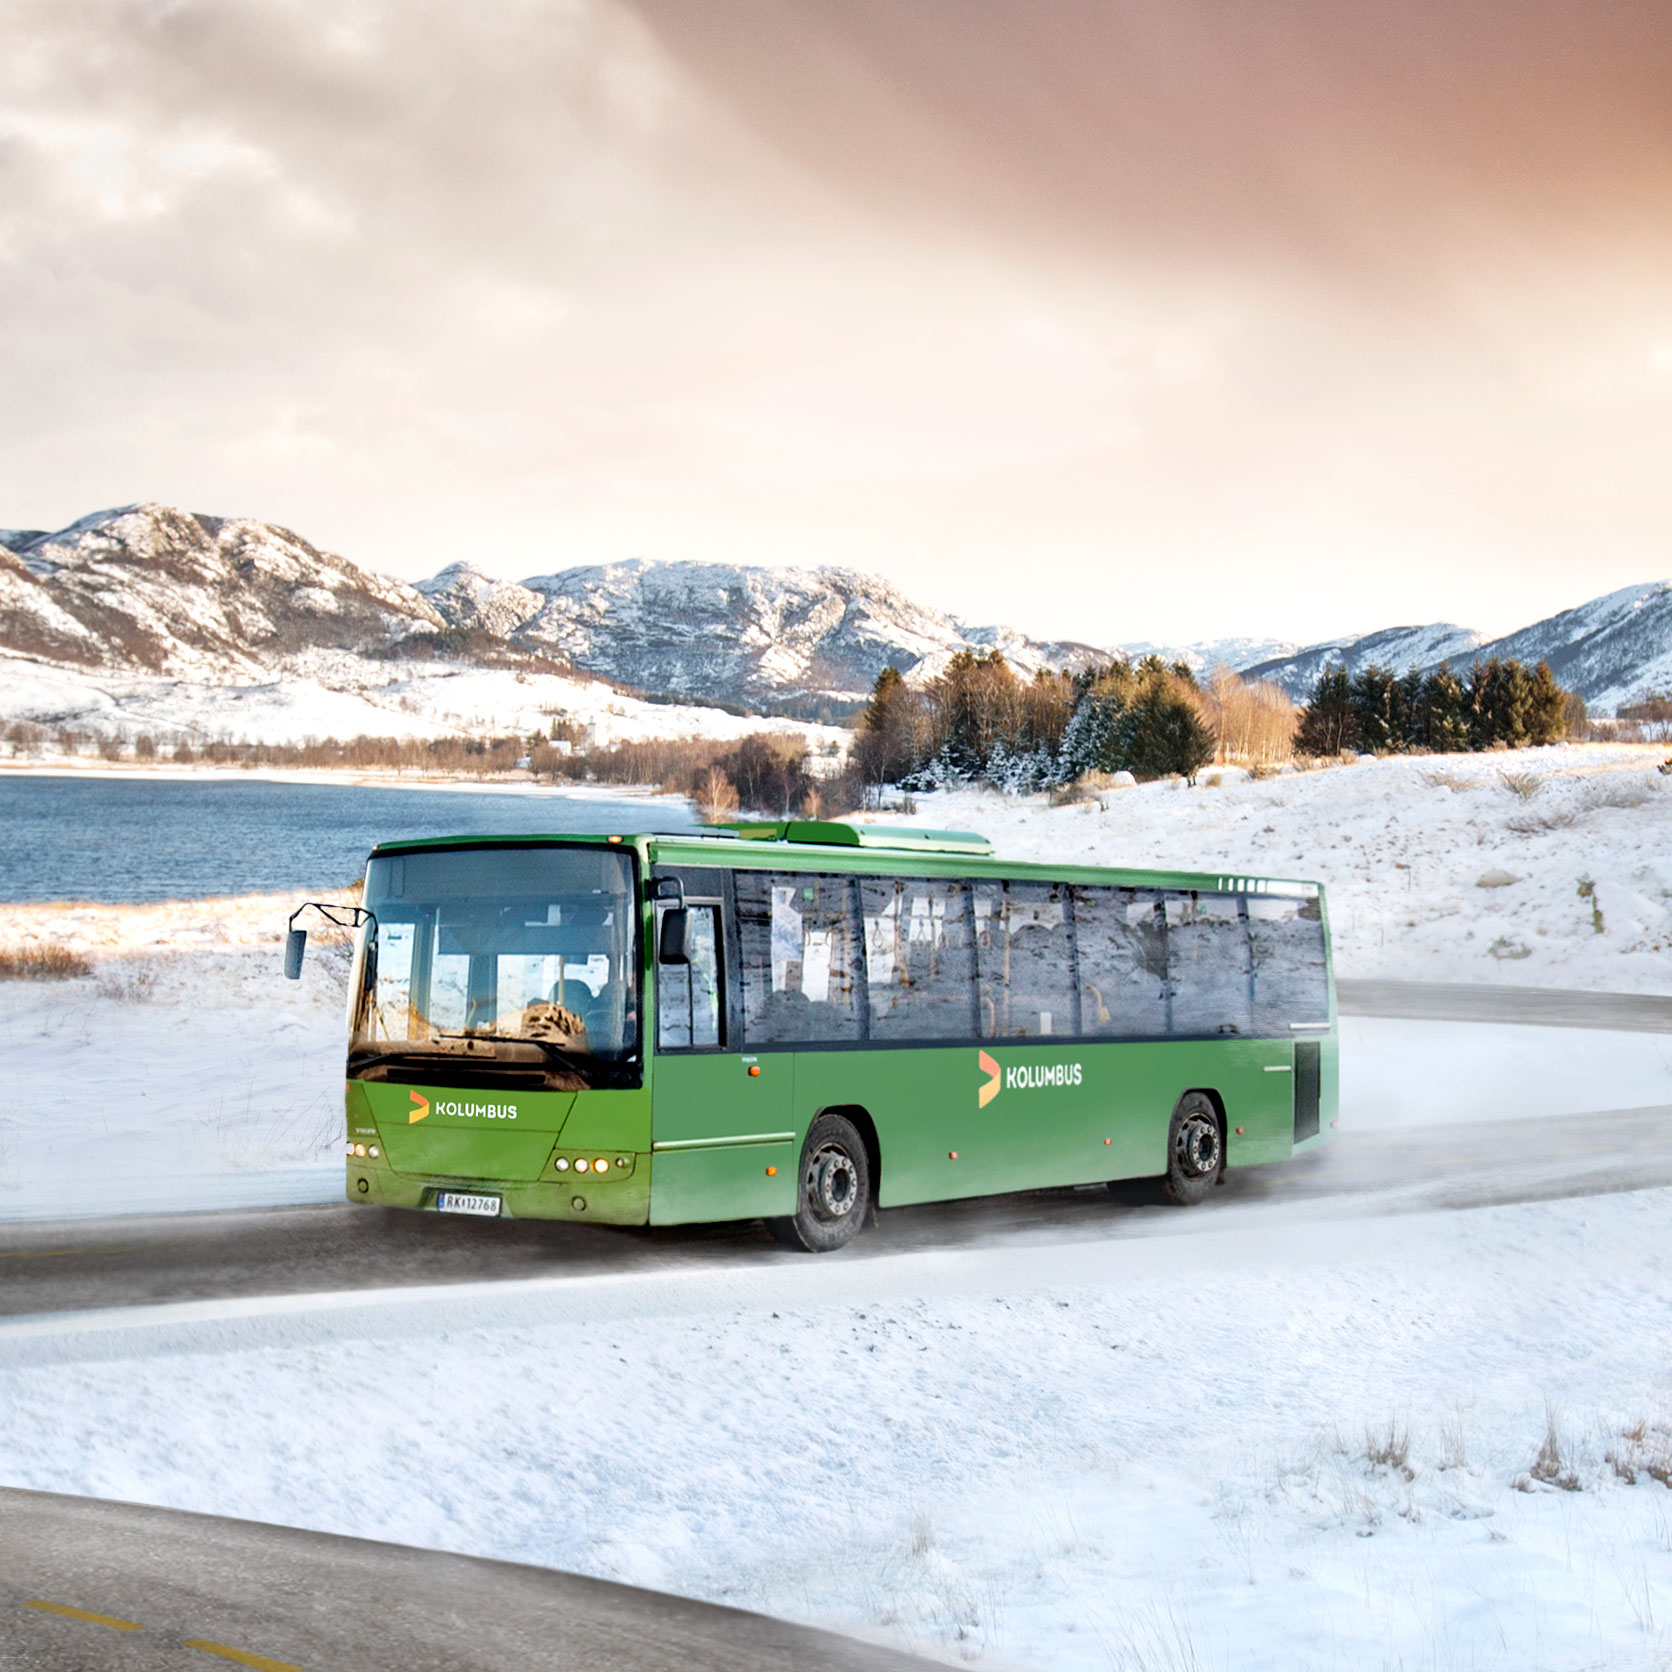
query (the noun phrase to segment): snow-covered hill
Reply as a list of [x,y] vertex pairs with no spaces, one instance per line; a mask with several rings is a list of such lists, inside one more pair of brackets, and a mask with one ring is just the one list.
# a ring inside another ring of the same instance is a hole
[[1618,590],[1480,647],[1482,656],[1515,657],[1528,664],[1546,660],[1561,683],[1579,691],[1596,711],[1604,713],[1647,696],[1672,694],[1672,580]]
[[876,576],[847,568],[766,568],[721,564],[632,560],[503,582],[461,563],[417,587],[452,626],[482,626],[527,649],[556,656],[580,668],[640,689],[699,699],[771,705],[864,699],[882,668],[893,664],[913,678],[928,678],[960,650],[999,649],[1025,675],[1041,667],[1083,666],[1103,658],[1091,646],[1040,642],[1005,627],[968,627],[955,618],[919,605]]
[[53,662],[213,679],[275,669],[290,655],[321,648],[363,651],[388,647],[415,633],[434,633],[446,623],[414,588],[320,551],[287,529],[246,519],[211,517],[147,503],[93,514],[57,532],[0,530],[0,647]]
[[1221,668],[1238,671],[1292,656],[1303,649],[1297,641],[1285,639],[1243,636],[1186,643],[1146,640],[1130,642],[1111,647],[1115,653],[1135,662],[1154,655],[1169,664],[1182,663],[1199,675]]
[[1385,629],[1366,635],[1320,643],[1240,667],[1246,676],[1276,682],[1299,700],[1308,696],[1319,674],[1328,666],[1343,666],[1351,675],[1370,665],[1391,667],[1402,673],[1412,666],[1427,669],[1449,661],[1465,666],[1485,640],[1483,634],[1448,623]]
[[1447,662],[1461,672],[1477,659],[1514,658],[1528,665],[1546,661],[1561,684],[1577,691],[1596,714],[1610,715],[1617,707],[1672,692],[1672,580],[1623,588],[1489,642],[1482,634],[1447,623],[1390,629],[1359,637],[1326,642],[1247,663],[1234,663],[1247,677],[1269,679],[1303,700],[1325,666],[1344,666],[1350,674],[1374,663],[1401,672],[1414,666],[1426,672]]

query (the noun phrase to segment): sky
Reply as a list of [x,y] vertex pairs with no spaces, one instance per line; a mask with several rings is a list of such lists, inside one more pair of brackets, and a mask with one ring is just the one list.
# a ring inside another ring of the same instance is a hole
[[1255,635],[1301,639],[1440,618],[1501,632],[1613,588],[1672,573],[1672,11],[1653,0],[801,0],[0,0],[0,525],[54,528],[93,510],[144,499],[278,522],[366,566],[415,579],[461,559],[508,578],[630,557],[862,567],[963,618],[1100,643]]

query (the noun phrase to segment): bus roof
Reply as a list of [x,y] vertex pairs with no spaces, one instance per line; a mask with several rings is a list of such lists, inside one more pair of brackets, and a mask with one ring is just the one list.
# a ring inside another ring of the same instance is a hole
[[[1116,867],[998,859],[989,840],[975,833],[804,820],[706,826],[675,832],[624,832],[618,835],[481,833],[409,839],[377,844],[371,857],[469,847],[565,844],[642,846],[653,863],[700,867],[718,864],[843,872],[899,871],[903,873],[1053,879],[1092,885],[1097,883],[1232,892],[1322,895],[1321,886],[1313,881],[1154,867]],[[889,853],[898,857],[897,865],[885,862]]]

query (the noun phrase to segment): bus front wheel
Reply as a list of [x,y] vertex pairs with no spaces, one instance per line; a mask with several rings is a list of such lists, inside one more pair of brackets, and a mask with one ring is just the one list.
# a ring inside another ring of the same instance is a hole
[[773,1237],[785,1246],[811,1252],[827,1252],[842,1248],[860,1232],[870,1200],[871,1186],[868,1153],[856,1128],[844,1117],[827,1113],[814,1120],[803,1147],[799,1172],[797,1213],[790,1217],[766,1221]]
[[1225,1148],[1217,1111],[1208,1095],[1192,1091],[1181,1098],[1171,1120],[1168,1142],[1168,1166],[1161,1183],[1165,1200],[1177,1205],[1194,1205],[1204,1200],[1223,1172]]

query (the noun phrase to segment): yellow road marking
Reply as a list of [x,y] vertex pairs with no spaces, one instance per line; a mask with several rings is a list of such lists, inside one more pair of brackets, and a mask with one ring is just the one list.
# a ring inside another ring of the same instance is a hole
[[0,1259],[8,1258],[29,1259],[105,1253],[123,1253],[132,1251],[126,1248],[113,1248],[115,1249],[95,1250],[74,1249],[35,1251],[10,1251],[0,1252]]
[[80,1621],[97,1624],[113,1629],[124,1631],[144,1630],[143,1626],[137,1623],[39,1599],[32,1599],[23,1603],[25,1607]]
[[207,1640],[185,1640],[183,1646],[209,1654],[246,1666],[258,1669],[258,1672],[303,1672],[303,1669],[293,1664],[253,1654]]

